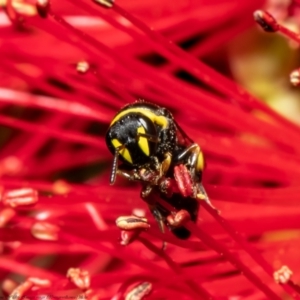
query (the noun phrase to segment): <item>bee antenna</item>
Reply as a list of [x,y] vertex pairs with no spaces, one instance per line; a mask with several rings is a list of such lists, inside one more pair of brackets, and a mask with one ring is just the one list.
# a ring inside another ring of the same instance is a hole
[[113,185],[115,183],[116,179],[116,177],[118,169],[118,160],[120,151],[126,147],[126,145],[121,145],[123,146],[118,147],[115,149],[115,153],[113,161],[112,169],[110,179],[110,185]]

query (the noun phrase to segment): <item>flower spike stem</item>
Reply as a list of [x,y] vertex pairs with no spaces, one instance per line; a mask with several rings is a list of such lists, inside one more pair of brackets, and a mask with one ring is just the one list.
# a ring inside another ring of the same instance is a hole
[[[147,248],[161,257],[175,273],[185,277],[183,271],[178,264],[177,264],[163,251],[159,249],[149,241],[144,238],[140,237],[137,239],[144,244]],[[214,299],[202,286],[197,283],[197,284],[190,279],[185,279],[185,282],[193,292],[195,292],[198,296],[199,298],[200,294],[203,299],[209,299],[213,300]]]
[[[242,272],[244,276],[266,295],[268,299],[274,299],[280,300],[280,297],[277,296],[254,272],[237,257],[231,252],[227,248],[227,247],[220,242],[215,240],[196,225],[190,221],[184,226],[192,233],[202,241],[202,242],[215,251],[226,258],[233,266]],[[174,208],[165,201],[157,198],[157,202],[170,211],[174,211]]]
[[279,300],[280,299],[260,278],[246,265],[238,258],[234,254],[227,250],[226,246],[221,243],[216,241],[201,229],[191,222],[186,225],[186,228],[192,232],[196,236],[207,245],[213,249],[218,253],[223,256],[224,255],[229,262],[236,268],[240,270],[247,279],[251,282],[266,295],[268,299],[275,299]]
[[[202,205],[217,221],[222,227],[252,258],[255,261],[264,269],[267,274],[273,277],[273,268],[269,264],[247,241],[221,216],[211,207],[207,203],[203,202]],[[295,299],[299,300],[300,298],[299,291],[299,287],[297,287],[290,279],[287,284],[281,285],[284,290],[288,293]]]

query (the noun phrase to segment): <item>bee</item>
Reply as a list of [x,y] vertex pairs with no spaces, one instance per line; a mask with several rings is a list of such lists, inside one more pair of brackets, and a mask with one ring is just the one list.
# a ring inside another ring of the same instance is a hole
[[124,106],[115,116],[111,122],[106,135],[106,143],[110,151],[114,156],[110,180],[111,185],[115,183],[117,174],[130,180],[142,182],[141,198],[146,201],[162,232],[166,224],[178,238],[185,239],[189,237],[190,233],[184,226],[170,222],[170,212],[152,198],[154,192],[170,204],[177,210],[187,211],[192,221],[196,222],[199,208],[199,198],[209,201],[201,182],[205,163],[203,153],[198,145],[191,140],[175,121],[170,111],[165,108],[141,100]]

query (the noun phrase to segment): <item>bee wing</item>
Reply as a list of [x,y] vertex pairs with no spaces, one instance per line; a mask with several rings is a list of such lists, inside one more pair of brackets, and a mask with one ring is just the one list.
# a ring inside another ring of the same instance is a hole
[[194,143],[193,141],[184,131],[178,124],[174,119],[174,122],[177,128],[177,137],[179,144],[182,144],[184,146],[188,146]]

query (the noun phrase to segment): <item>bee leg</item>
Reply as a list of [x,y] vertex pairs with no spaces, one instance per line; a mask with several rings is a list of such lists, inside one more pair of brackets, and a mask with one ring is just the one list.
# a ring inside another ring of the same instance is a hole
[[168,152],[164,154],[165,158],[164,159],[161,163],[159,160],[156,156],[152,156],[151,159],[152,161],[151,166],[153,166],[155,171],[157,171],[159,176],[158,177],[159,179],[164,176],[165,176],[168,171],[172,161],[172,155]]
[[191,151],[191,153],[188,160],[188,164],[190,167],[190,171],[192,179],[196,182],[200,180],[199,175],[203,171],[203,167],[198,165],[198,161],[200,158],[200,156],[203,157],[202,151],[201,151],[199,146],[196,144],[194,145],[196,145]]
[[196,197],[198,200],[202,200],[203,202],[203,200],[214,209],[218,211],[219,214],[220,211],[216,208],[214,207],[209,198],[204,188],[204,187],[201,182],[199,183],[197,183],[197,192]]
[[182,160],[184,157],[185,156],[190,153],[193,152],[198,151],[197,148],[200,150],[200,148],[198,144],[195,143],[193,144],[183,151],[178,155],[177,160]]
[[188,159],[188,163],[189,169],[186,165],[180,164],[174,168],[174,175],[179,189],[181,194],[185,197],[190,196],[199,200],[203,200],[214,209],[216,209],[211,203],[207,194],[202,184],[201,180],[201,176],[204,166],[204,159],[203,154],[200,148],[197,144],[195,144],[185,150],[184,154],[187,154],[189,150],[191,153]]
[[177,158],[178,161],[183,160],[184,157],[189,154],[188,161],[189,166],[193,169],[194,169],[193,172],[201,172],[203,171],[205,162],[204,161],[203,153],[200,148],[198,144],[194,143],[196,144],[193,144],[183,151]]
[[178,162],[179,161],[183,160],[184,157],[188,155],[187,164],[189,172],[193,182],[195,184],[200,181],[201,181],[201,175],[203,171],[205,163],[203,153],[200,148],[198,144],[192,144],[192,145],[183,151],[177,158]]
[[165,159],[162,161],[161,166],[161,176],[167,175],[166,174],[168,171],[172,161],[172,156],[168,151],[165,155]]
[[146,200],[152,191],[153,187],[153,186],[149,184],[145,186],[144,186],[141,191],[140,195],[142,199]]
[[170,179],[171,178],[167,178],[163,177],[165,178],[161,178],[158,182],[159,191],[163,194],[168,198],[169,198],[173,195],[174,191],[178,190],[178,189],[174,180]]
[[[164,218],[160,212],[157,208],[156,206],[152,205],[148,205],[151,212],[155,219],[158,224],[159,229],[161,233],[165,233]],[[165,250],[166,248],[166,243],[163,239],[162,246],[162,250]]]
[[122,177],[131,181],[133,181],[140,180],[140,176],[136,173],[138,172],[131,172],[131,173],[120,169],[120,168],[116,171],[117,175],[123,176]]
[[159,228],[162,233],[165,233],[164,220],[163,216],[162,215],[158,209],[153,205],[149,205],[149,208],[151,212],[155,218],[156,222],[157,221]]
[[[180,155],[179,158],[182,157],[190,152],[190,155],[188,159],[188,165],[190,166],[189,171],[194,187],[194,197],[198,199],[199,200],[203,200],[207,202],[212,208],[216,209],[212,204],[210,201],[208,196],[201,182],[201,174],[204,168],[204,163],[205,165],[203,153],[200,148],[197,144],[193,144]],[[185,188],[189,187],[190,186],[186,186]]]
[[203,183],[198,183],[197,186],[197,198],[199,199],[206,200],[204,201],[208,202],[210,201],[208,196],[205,190],[203,185],[201,184]]
[[152,156],[151,158],[152,162],[151,160],[151,166],[153,166],[155,170],[155,171],[160,172],[161,168],[161,164],[156,156]]

